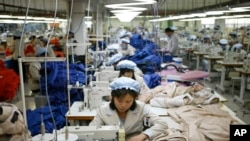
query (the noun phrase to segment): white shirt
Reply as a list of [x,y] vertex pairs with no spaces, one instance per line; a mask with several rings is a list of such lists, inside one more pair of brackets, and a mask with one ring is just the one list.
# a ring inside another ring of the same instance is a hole
[[172,34],[169,38],[167,46],[167,50],[174,56],[177,56],[178,54],[178,39],[176,35],[174,34]]

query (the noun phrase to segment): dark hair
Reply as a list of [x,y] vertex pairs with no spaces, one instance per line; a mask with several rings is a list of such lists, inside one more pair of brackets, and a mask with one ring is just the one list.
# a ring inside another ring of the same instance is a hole
[[138,97],[139,93],[135,91],[130,89],[122,88],[123,89],[112,90],[111,93],[112,98],[110,104],[110,108],[114,110],[115,110],[117,109],[114,103],[114,98],[121,98],[128,94],[132,96],[134,99],[132,106],[131,105],[130,110],[134,110],[136,107],[137,106],[136,99]]
[[135,79],[134,70],[125,68],[121,68],[119,73],[119,77],[123,76],[126,72],[132,72],[133,74],[132,79],[137,80]]
[[168,28],[165,29],[165,32],[174,32],[174,30],[172,30],[172,29],[168,27]]

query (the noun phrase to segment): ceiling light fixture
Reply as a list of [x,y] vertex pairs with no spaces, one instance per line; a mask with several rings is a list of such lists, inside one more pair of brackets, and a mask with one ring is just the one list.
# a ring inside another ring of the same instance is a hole
[[[115,14],[118,19],[122,22],[129,22],[131,21],[143,11],[147,10],[147,8],[137,7],[134,6],[141,5],[139,6],[144,5],[153,4],[157,2],[154,0],[133,0],[134,2],[125,3],[113,4],[105,5],[106,9],[107,8],[113,9],[110,11]],[[128,19],[125,19],[126,18]]]
[[115,13],[116,17],[122,22],[131,22],[135,17],[141,13],[142,12],[130,12],[126,13]]

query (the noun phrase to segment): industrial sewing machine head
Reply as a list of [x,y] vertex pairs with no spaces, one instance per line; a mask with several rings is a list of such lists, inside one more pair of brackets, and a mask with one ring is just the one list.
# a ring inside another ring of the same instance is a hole
[[242,53],[240,53],[229,51],[230,52],[226,52],[224,56],[224,62],[231,63],[235,62],[239,62],[243,60],[244,60],[246,54]]
[[80,110],[84,110],[87,109],[91,110],[96,109],[103,104],[103,97],[112,95],[111,94],[111,89],[109,87],[109,82],[107,81],[92,81],[91,83],[90,81],[89,87],[84,88],[84,103]]
[[246,56],[248,57],[243,61],[243,70],[246,72],[250,73],[250,55]]
[[[115,125],[111,126],[70,126],[62,128],[59,132],[59,134],[69,134],[69,133],[73,134],[77,135],[79,140],[84,141],[93,141],[97,140],[114,141],[125,141],[125,130],[119,126],[118,125]],[[69,132],[67,133],[65,131]],[[67,127],[67,130],[66,129]]]

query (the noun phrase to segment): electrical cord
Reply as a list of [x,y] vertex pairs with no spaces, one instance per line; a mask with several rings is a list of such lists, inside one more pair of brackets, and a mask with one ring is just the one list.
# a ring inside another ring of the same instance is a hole
[[23,26],[20,40],[19,44],[19,48],[17,49],[19,49],[18,53],[18,57],[20,57],[24,55],[22,54],[21,56],[21,52],[23,49],[22,45],[24,30],[25,30],[25,26],[27,21],[28,12],[29,14],[30,2],[32,0],[29,0],[28,3],[26,11],[26,13]]
[[[55,130],[55,140],[57,141],[57,129],[53,113],[52,112],[51,106],[48,93],[48,89],[47,78],[47,58],[46,60],[48,53],[48,47],[52,36],[53,35],[49,36],[48,41],[46,46],[47,52],[46,54],[45,52],[45,59],[44,63],[45,69],[45,91],[48,104],[50,113],[52,118],[53,125]],[[58,5],[58,0],[56,0],[55,8],[54,17],[53,23],[52,34],[54,31],[55,27],[55,23],[57,11]]]

